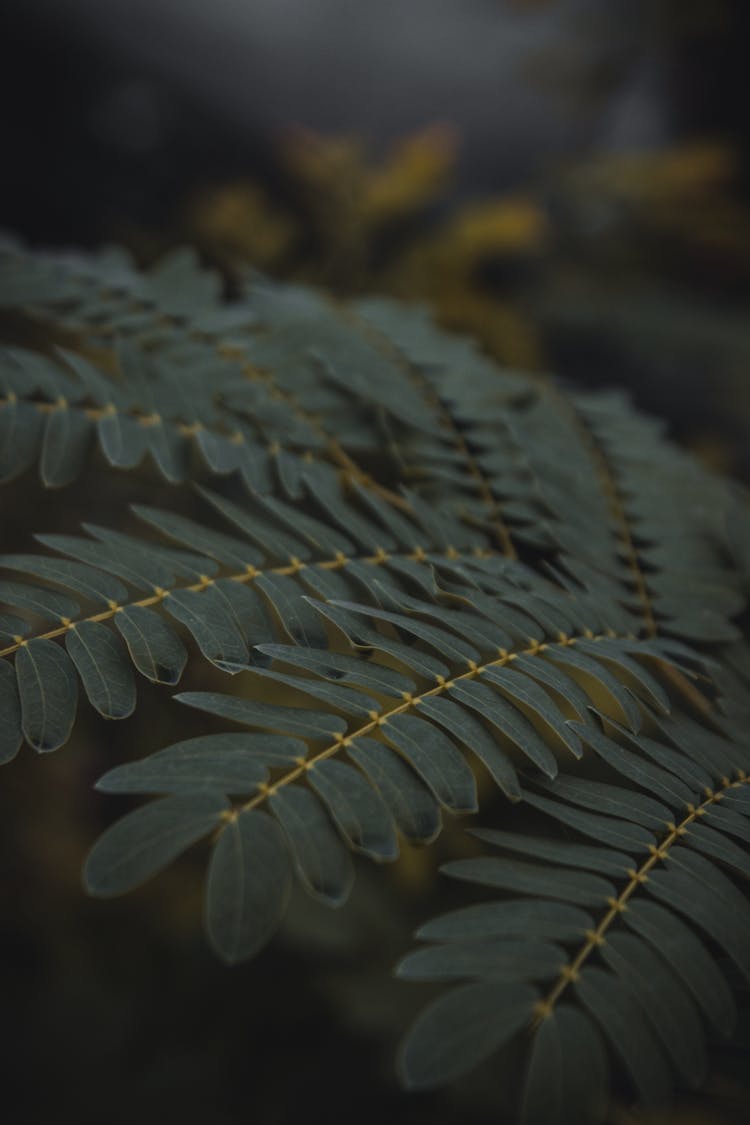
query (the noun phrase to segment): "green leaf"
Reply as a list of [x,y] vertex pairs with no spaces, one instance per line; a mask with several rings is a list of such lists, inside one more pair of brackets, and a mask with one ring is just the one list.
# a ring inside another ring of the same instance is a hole
[[517,774],[510,760],[493,738],[488,730],[468,710],[449,700],[441,697],[425,695],[419,698],[419,710],[421,714],[436,722],[447,730],[479,758],[503,793],[512,801],[520,800],[521,792]]
[[512,859],[479,857],[451,862],[441,865],[441,871],[452,877],[478,884],[584,906],[603,906],[609,898],[615,898],[617,893],[613,884],[597,876],[550,865],[542,866]]
[[504,937],[432,946],[415,951],[399,962],[395,970],[396,976],[409,980],[442,981],[501,978],[509,980],[542,981],[555,979],[567,961],[567,955],[561,947],[527,938],[516,939]]
[[367,737],[358,737],[347,750],[349,757],[363,770],[380,794],[394,819],[399,830],[411,843],[428,843],[435,839],[441,828],[441,817],[439,805],[431,792],[418,776],[396,753],[383,743]]
[[673,814],[668,807],[633,789],[572,775],[559,775],[553,785],[541,779],[535,779],[535,784],[571,803],[595,810],[600,813],[622,818],[647,827],[662,830],[672,819]]
[[17,754],[23,740],[23,734],[21,722],[21,707],[17,687],[15,671],[10,663],[4,659],[0,659],[0,764],[4,764],[12,760]]
[[502,981],[483,981],[455,989],[431,1004],[419,1017],[411,1029],[401,1050],[399,1064],[402,1080],[408,1089],[429,1089],[443,1084],[464,1074],[505,1045],[531,1018],[536,992],[528,986]]
[[178,693],[174,698],[182,703],[236,722],[309,738],[331,738],[343,734],[347,725],[343,718],[322,712],[263,703],[224,694],[204,692]]
[[573,723],[572,725],[591,748],[614,770],[634,782],[642,789],[665,801],[674,808],[686,807],[697,800],[696,791],[689,788],[671,773],[656,766],[646,759],[620,746],[595,728]]
[[716,831],[706,824],[693,822],[689,825],[683,838],[685,844],[734,868],[746,877],[750,877],[750,853],[725,837],[721,832]]
[[622,875],[635,866],[631,856],[605,848],[589,846],[558,839],[534,837],[520,832],[510,832],[480,828],[470,830],[470,834],[487,843],[527,856],[560,863],[566,866],[613,875]]
[[334,820],[352,847],[377,860],[394,860],[398,855],[398,846],[390,813],[381,796],[358,770],[344,763],[331,760],[325,760],[314,764],[308,771],[307,776],[311,786],[327,806]]
[[134,513],[152,527],[185,547],[192,548],[199,544],[201,550],[226,566],[243,570],[249,567],[256,567],[263,564],[263,556],[250,544],[222,532],[213,530],[191,519],[165,510],[144,505],[135,504],[131,506]]
[[332,605],[350,612],[390,623],[426,642],[436,651],[448,659],[460,662],[477,662],[480,658],[480,654],[476,648],[458,640],[453,634],[403,614],[393,613],[377,607],[372,607],[353,602],[335,600]]
[[557,773],[557,763],[555,758],[530,722],[515,708],[496,692],[485,685],[472,680],[458,680],[448,686],[453,698],[469,706],[495,726],[512,742],[544,773],[553,779]]
[[113,577],[97,569],[69,560],[46,556],[25,554],[11,555],[0,555],[0,566],[54,582],[87,598],[106,605],[112,602],[117,603],[127,600],[128,595],[125,587]]
[[68,740],[76,716],[78,692],[77,679],[73,665],[67,653],[50,639],[35,638],[22,645],[16,653],[16,671],[21,708],[23,733],[31,746],[40,753],[56,750]]
[[560,1122],[599,1121],[605,1118],[608,1096],[608,1065],[602,1038],[594,1024],[580,1009],[561,1003],[540,1025],[533,1038],[524,1084],[521,1113],[521,1125],[556,1125]]
[[332,825],[318,797],[308,790],[296,785],[287,785],[274,792],[269,798],[271,809],[282,827],[291,847],[298,873],[309,892],[329,905],[338,906],[345,902],[351,890],[354,874],[351,858]]
[[223,828],[212,852],[208,873],[206,892],[206,927],[212,946],[223,960],[230,964],[252,957],[265,945],[277,928],[283,916],[290,894],[291,876],[287,847],[279,827],[266,813],[248,810],[231,819]]
[[41,438],[43,417],[34,404],[13,398],[0,403],[0,481],[4,482],[9,481],[22,473],[35,459]]
[[585,722],[591,702],[589,698],[575,680],[560,669],[550,661],[543,660],[536,656],[522,654],[517,656],[513,663],[514,668],[537,680],[549,688],[553,689],[561,699],[565,701],[579,719]]
[[186,849],[206,835],[220,823],[222,814],[228,806],[226,800],[218,794],[196,794],[165,797],[133,811],[115,823],[101,836],[88,856],[84,871],[84,883],[89,893],[101,897],[112,897],[126,892],[142,884],[165,868]]
[[134,677],[122,643],[112,630],[99,622],[83,621],[67,631],[65,637],[66,648],[80,676],[90,702],[105,719],[122,719],[132,714],[136,704],[136,691]]
[[210,791],[234,795],[253,793],[268,779],[268,765],[294,764],[298,757],[304,757],[307,745],[299,740],[273,735],[220,734],[201,736],[180,742],[140,760],[124,764],[109,771],[98,780],[96,788],[104,792],[121,793],[173,793]]
[[622,649],[620,643],[605,638],[595,641],[579,640],[576,645],[577,651],[586,653],[598,660],[604,660],[632,677],[645,700],[664,713],[672,711],[669,697],[659,682],[636,660],[630,658]]
[[429,787],[441,804],[455,812],[471,812],[477,809],[477,796],[475,779],[463,756],[443,732],[430,723],[411,715],[397,714],[384,721],[380,728],[384,736],[402,753],[409,763]]
[[667,965],[636,936],[625,933],[611,933],[601,948],[603,959],[630,991],[634,999],[640,1003],[666,1053],[671,1059],[683,1082],[694,1088],[705,1080],[707,1065],[706,1046],[697,1012],[689,995]]
[[393,640],[389,637],[365,626],[352,614],[338,606],[310,599],[306,599],[318,612],[336,625],[356,648],[371,648],[376,652],[388,654],[400,662],[408,669],[421,676],[446,679],[449,675],[449,669],[447,665],[414,647]]
[[725,978],[718,968],[714,959],[689,927],[670,911],[653,902],[639,899],[630,902],[623,918],[626,925],[650,943],[687,985],[698,1004],[721,1035],[729,1036],[735,1026],[737,1015],[732,995]]
[[103,542],[67,535],[45,534],[35,536],[37,541],[50,548],[86,564],[109,572],[129,583],[139,590],[153,592],[173,585],[174,577],[159,559],[143,551]]
[[[647,885],[647,891],[661,902],[683,914],[698,927],[702,929],[727,952],[747,978],[750,979],[750,932],[746,924],[742,927],[733,909],[734,903],[732,895],[728,898],[722,893],[727,888],[720,883],[718,891],[706,883],[700,883],[683,869],[671,866],[666,870],[655,869],[650,873]],[[721,873],[716,870],[716,875],[720,877]],[[676,849],[672,849],[672,859]]]
[[534,711],[572,752],[576,758],[580,758],[583,752],[579,738],[574,735],[571,727],[546,692],[530,678],[510,668],[490,666],[483,671],[483,677],[499,687],[513,702],[520,703]]
[[587,931],[595,928],[592,916],[577,907],[554,901],[536,901],[532,899],[507,899],[502,901],[480,903],[443,914],[423,925],[417,932],[417,936],[424,940],[445,941],[480,940],[493,937],[515,936],[535,938],[547,938],[557,941],[581,940]]
[[342,710],[348,715],[364,718],[371,717],[373,713],[381,711],[381,705],[370,696],[350,688],[311,678],[286,674],[274,668],[253,667],[253,671],[255,675],[265,678],[318,699],[329,706]]
[[72,408],[66,404],[57,406],[47,417],[42,446],[40,472],[43,483],[48,487],[62,487],[70,483],[78,477],[83,468],[88,456],[94,433],[94,426],[83,410]]
[[326,649],[327,645],[326,634],[319,617],[309,603],[309,599],[303,596],[297,583],[290,576],[266,573],[256,578],[256,584],[276,611],[283,627],[294,643],[310,648]]
[[577,647],[553,645],[546,650],[545,657],[555,662],[579,671],[597,682],[615,700],[622,710],[631,729],[637,731],[641,726],[641,716],[639,706],[628,689],[623,687],[611,672],[598,661],[578,650]]
[[630,1074],[644,1104],[649,1107],[668,1104],[671,1090],[670,1072],[656,1040],[635,1002],[621,984],[607,972],[601,969],[586,966],[574,986],[576,995],[598,1024],[602,1033],[606,1037],[622,1060]]
[[415,690],[414,682],[389,667],[362,658],[314,649],[305,649],[294,646],[271,644],[260,644],[255,646],[263,654],[281,662],[313,672],[324,679],[343,684],[355,684],[370,690],[397,698]]
[[132,605],[124,607],[115,614],[114,622],[126,644],[132,660],[138,671],[151,681],[173,685],[179,681],[187,661],[187,650],[175,632],[159,614],[148,608]]
[[30,611],[36,614],[46,622],[56,622],[76,618],[80,612],[78,604],[59,592],[7,580],[0,580],[0,601],[15,608]]
[[656,837],[641,826],[608,815],[604,816],[584,811],[569,804],[552,800],[530,792],[525,792],[522,797],[526,803],[546,813],[559,822],[578,831],[583,835],[615,848],[626,847],[636,853],[643,853],[656,844]]
[[238,628],[235,620],[229,613],[214,586],[209,586],[200,591],[186,589],[172,591],[164,601],[164,607],[169,614],[188,628],[205,657],[224,671],[235,673],[247,666],[249,655],[246,643]]

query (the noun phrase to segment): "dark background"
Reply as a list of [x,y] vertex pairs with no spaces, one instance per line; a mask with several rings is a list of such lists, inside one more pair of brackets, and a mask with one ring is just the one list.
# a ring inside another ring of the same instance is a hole
[[[175,243],[196,237],[206,260],[224,270],[229,290],[239,258],[353,293],[377,288],[435,301],[446,324],[475,331],[503,362],[550,368],[590,386],[621,385],[712,465],[745,478],[750,474],[747,301],[750,270],[749,129],[746,88],[747,5],[734,0],[407,0],[212,0],[6,0],[0,58],[3,114],[0,225],[40,247],[124,241],[144,263]],[[263,1123],[391,1120],[405,1123],[495,1121],[480,1080],[451,1095],[404,1098],[392,1079],[392,1051],[404,1021],[422,1001],[387,975],[437,894],[434,867],[415,855],[395,873],[363,869],[355,902],[338,916],[299,902],[280,941],[251,965],[228,972],[211,959],[200,933],[200,878],[191,864],[122,902],[92,903],[79,890],[80,861],[100,828],[122,809],[90,792],[104,766],[161,744],[156,705],[114,731],[91,718],[61,757],[41,762],[27,755],[3,776],[0,811],[4,872],[0,892],[0,955],[6,1035],[3,1099],[14,1121]],[[357,137],[375,170],[401,138],[437,125],[455,148],[448,178],[394,221],[365,229],[358,189],[300,180],[282,154],[291,129]],[[256,252],[240,217],[219,246],[201,235],[202,201],[227,184],[252,185],[292,232],[284,250]],[[5,539],[21,502],[48,531],[62,518],[63,497],[42,497],[29,476],[4,501]],[[486,206],[505,217],[502,238],[484,233],[469,254],[451,233]],[[104,484],[86,503],[114,508],[119,496]],[[522,216],[530,212],[544,235],[521,238]],[[319,217],[328,212],[350,219],[343,235]]]

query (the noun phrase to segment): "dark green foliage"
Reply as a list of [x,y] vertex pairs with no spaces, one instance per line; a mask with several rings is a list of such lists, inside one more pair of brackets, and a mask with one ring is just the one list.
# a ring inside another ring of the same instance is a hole
[[[746,497],[673,447],[619,395],[580,395],[545,379],[498,370],[468,342],[439,334],[424,312],[377,300],[341,307],[307,290],[251,279],[233,303],[221,303],[217,281],[182,253],[143,276],[116,252],[88,258],[33,255],[9,244],[1,254],[0,305],[43,335],[39,347],[7,347],[0,361],[0,467],[7,481],[36,465],[45,486],[65,488],[85,471],[121,472],[152,464],[159,502],[134,505],[123,529],[90,523],[37,537],[45,552],[0,555],[0,761],[12,759],[24,740],[37,751],[58,750],[74,728],[80,690],[104,719],[125,719],[137,705],[138,678],[176,686],[188,664],[208,681],[174,697],[194,711],[197,735],[109,770],[98,789],[157,798],[112,825],[89,854],[84,881],[94,895],[116,895],[152,877],[195,842],[210,836],[204,919],[211,944],[228,963],[257,954],[283,920],[294,871],[309,894],[335,907],[346,901],[356,874],[351,852],[389,863],[407,842],[431,843],[449,818],[485,807],[492,820],[443,871],[496,894],[426,923],[418,935],[431,943],[400,962],[399,977],[455,984],[420,1016],[401,1051],[400,1070],[407,1085],[422,1088],[456,1077],[494,1052],[523,1049],[526,1071],[515,1096],[527,1125],[603,1118],[611,1070],[625,1074],[640,1102],[661,1104],[675,1083],[698,1084],[707,1070],[707,1026],[728,1037],[736,1020],[732,970],[750,977],[748,690],[750,659],[743,635],[750,519]],[[191,503],[164,504],[165,484],[195,483]]]

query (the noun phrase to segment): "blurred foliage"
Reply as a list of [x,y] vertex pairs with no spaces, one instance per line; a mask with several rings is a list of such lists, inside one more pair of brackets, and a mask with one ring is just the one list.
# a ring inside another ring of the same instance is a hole
[[750,468],[744,437],[750,429],[750,397],[746,373],[750,356],[745,295],[750,277],[750,207],[743,196],[739,161],[728,143],[698,140],[655,151],[606,154],[558,170],[523,193],[454,203],[450,177],[459,157],[457,136],[446,126],[435,126],[402,140],[379,160],[372,159],[361,137],[323,137],[297,130],[281,142],[272,186],[243,180],[200,188],[191,193],[171,231],[129,231],[128,241],[146,261],[178,242],[192,242],[230,281],[249,265],[278,276],[319,284],[344,294],[371,292],[430,302],[444,326],[476,336],[503,365],[532,370],[550,366],[580,382],[629,386],[639,404],[668,417],[679,435],[715,467],[748,476]]

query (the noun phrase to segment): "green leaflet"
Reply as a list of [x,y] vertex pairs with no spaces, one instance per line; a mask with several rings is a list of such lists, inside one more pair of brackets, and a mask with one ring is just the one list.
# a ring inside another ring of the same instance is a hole
[[459,860],[441,866],[442,872],[457,878],[513,892],[519,892],[583,906],[601,905],[617,893],[614,885],[601,877],[583,872],[574,872],[561,867],[551,866],[543,867],[517,860],[480,857],[475,859]]
[[74,561],[39,555],[9,555],[0,555],[0,566],[9,569],[52,581],[98,603],[122,602],[128,599],[127,590],[117,579],[101,571]]
[[221,815],[227,806],[225,799],[217,794],[193,794],[166,797],[135,810],[118,821],[102,835],[88,856],[84,872],[84,882],[89,892],[100,897],[111,897],[125,892],[141,884],[161,871],[190,846],[206,835],[220,822]]
[[62,487],[70,483],[78,477],[87,459],[94,434],[94,426],[84,412],[65,403],[57,407],[47,416],[41,452],[40,473],[43,483],[49,487]]
[[212,852],[207,878],[205,911],[206,927],[211,944],[222,959],[231,964],[251,957],[268,942],[283,917],[290,891],[291,873],[286,845],[280,829],[266,813],[250,810],[241,813],[224,826]]
[[429,644],[434,650],[447,658],[458,661],[477,661],[480,657],[478,650],[472,646],[459,641],[451,634],[434,626],[426,625],[420,621],[405,615],[346,601],[334,601],[333,605],[353,613],[374,617],[379,621],[389,622]]
[[554,786],[541,779],[535,779],[535,785],[554,795],[581,807],[627,820],[650,829],[663,829],[672,819],[673,815],[669,807],[654,800],[636,789],[571,775],[559,776],[555,780]]
[[187,650],[175,632],[159,614],[148,608],[133,605],[124,607],[114,617],[115,624],[126,644],[131,658],[138,671],[151,681],[173,685],[178,682],[187,661]]
[[547,813],[557,821],[577,831],[584,836],[593,839],[616,849],[626,847],[636,854],[644,852],[656,844],[656,837],[640,825],[631,823],[618,817],[606,816],[584,811],[580,808],[530,792],[524,792],[523,799],[530,805]]
[[346,721],[336,716],[300,708],[280,706],[247,700],[219,693],[186,692],[173,697],[180,702],[218,716],[250,726],[255,726],[310,738],[330,738],[342,734],[346,729]]
[[570,724],[578,731],[585,742],[615,770],[663,800],[672,807],[679,808],[693,803],[696,799],[696,791],[687,787],[672,774],[646,760],[641,756],[621,747],[595,728],[578,724]]
[[609,1068],[602,1038],[591,1020],[580,1010],[563,1004],[544,1020],[533,1038],[521,1099],[521,1125],[552,1125],[556,1122],[599,1120],[604,1118],[607,1105]]
[[298,585],[290,576],[266,573],[259,576],[255,583],[276,611],[284,629],[292,641],[306,647],[323,649],[327,647],[327,638],[319,616],[314,611],[307,598],[303,596]]
[[604,638],[593,643],[584,639],[577,642],[576,648],[578,652],[584,652],[599,660],[602,660],[629,674],[634,680],[641,695],[664,713],[669,713],[671,709],[669,698],[661,684],[642,665],[625,654],[619,644]]
[[21,707],[17,688],[15,672],[10,663],[5,660],[0,660],[0,765],[10,761],[16,756],[23,740],[23,734],[21,722]]
[[165,608],[170,615],[188,628],[205,657],[224,671],[232,673],[238,672],[247,665],[249,658],[248,648],[235,620],[228,611],[220,595],[213,585],[203,590],[172,590],[164,602]]
[[205,499],[223,516],[242,531],[252,542],[256,543],[273,558],[287,562],[294,556],[303,561],[310,557],[310,551],[301,539],[295,538],[229,500],[205,488],[198,486],[197,491]]
[[136,590],[152,592],[170,587],[175,578],[159,559],[123,546],[71,536],[55,535],[37,535],[36,539],[42,544],[91,566],[100,568],[130,583]]
[[252,793],[268,778],[268,767],[293,765],[306,754],[306,744],[301,740],[278,735],[253,735],[236,733],[200,736],[180,742],[138,761],[130,762],[109,771],[97,782],[97,788],[107,792],[136,793],[171,793],[209,791],[240,795]]
[[414,682],[390,668],[373,662],[336,653],[276,644],[262,644],[254,646],[263,654],[287,664],[311,671],[328,680],[344,684],[353,684],[397,698],[416,689]]
[[471,812],[477,808],[477,795],[474,777],[463,756],[441,730],[431,724],[411,715],[397,714],[387,719],[380,728],[385,737],[400,751],[442,804],[453,812]]
[[65,638],[65,646],[80,676],[89,701],[104,718],[115,719],[125,718],[133,712],[136,702],[135,682],[131,666],[122,643],[113,631],[105,625],[91,621],[83,621],[67,631]]
[[729,1036],[736,1022],[736,1009],[726,980],[693,931],[676,916],[656,903],[641,900],[632,903],[624,916],[625,924],[648,941],[682,979],[707,1017],[722,1035]]
[[200,545],[201,550],[224,565],[242,570],[248,567],[260,565],[263,561],[262,556],[252,545],[222,532],[213,530],[190,519],[165,510],[137,504],[131,506],[134,513],[152,527],[166,535],[182,546],[190,548]]
[[470,834],[485,842],[499,846],[519,854],[554,862],[560,862],[572,867],[612,875],[622,875],[635,865],[632,857],[620,852],[561,840],[554,840],[529,836],[525,834],[489,829],[472,829]]
[[14,641],[15,638],[22,638],[27,636],[30,631],[30,627],[29,623],[13,614],[4,613],[0,613],[0,637],[7,642]]
[[516,772],[510,760],[486,728],[466,709],[444,698],[435,696],[425,696],[420,699],[419,711],[443,727],[479,758],[504,794],[512,801],[520,800],[520,788]]
[[602,947],[602,958],[641,1005],[666,1054],[670,1057],[683,1082],[694,1088],[704,1081],[707,1067],[706,1044],[697,1012],[689,995],[667,965],[638,938],[631,934],[616,933],[611,935]]
[[393,860],[398,854],[398,846],[390,813],[378,792],[359,771],[343,762],[327,760],[317,763],[309,769],[307,777],[312,787],[328,808],[333,819],[352,847],[377,860]]
[[289,842],[297,871],[306,887],[311,893],[333,906],[341,905],[349,897],[354,875],[351,858],[334,829],[319,799],[308,790],[294,785],[289,785],[270,796],[270,806]]
[[271,668],[256,668],[253,673],[318,699],[330,706],[344,711],[348,715],[358,716],[361,720],[370,717],[372,713],[380,711],[380,705],[370,696],[350,688],[313,679],[309,677],[293,676]]
[[578,907],[556,902],[517,899],[477,904],[447,913],[429,921],[417,931],[417,936],[425,941],[480,940],[492,937],[512,936],[542,938],[557,940],[581,939],[587,930],[593,928],[592,916]]
[[418,950],[405,958],[396,966],[395,975],[403,979],[441,981],[480,979],[514,979],[519,977],[527,980],[542,981],[554,979],[566,963],[566,954],[562,948],[551,944],[522,938],[515,939],[504,937],[462,943],[454,940],[449,946],[432,946]]
[[22,473],[35,459],[42,430],[43,417],[34,405],[21,400],[13,400],[0,403],[0,481],[4,482],[9,481]]
[[636,731],[640,729],[641,723],[640,711],[635,700],[629,691],[622,686],[603,664],[573,647],[551,646],[547,651],[546,656],[556,663],[578,670],[600,684],[605,690],[621,707],[631,729]]
[[16,653],[16,670],[24,736],[34,749],[41,752],[56,750],[67,741],[76,716],[78,692],[76,675],[70,659],[64,650],[48,639],[35,638],[24,644]]
[[474,681],[460,680],[450,685],[450,691],[453,698],[475,710],[501,731],[512,742],[544,773],[553,779],[557,773],[556,759],[528,720],[502,697],[484,684]]
[[448,666],[435,658],[415,648],[394,640],[360,623],[354,615],[336,605],[329,604],[307,599],[316,610],[335,624],[355,647],[380,651],[393,657],[415,674],[426,677],[446,677],[450,674]]
[[648,1106],[657,1106],[669,1101],[671,1083],[668,1065],[655,1037],[628,991],[610,974],[598,968],[587,967],[575,985],[575,993],[596,1022],[602,1034],[609,1041],[629,1072],[644,1104]]
[[347,750],[348,755],[364,772],[378,791],[389,810],[399,830],[410,842],[429,843],[437,836],[441,828],[441,817],[439,805],[432,793],[413,770],[392,750],[383,743],[371,738],[359,737]]
[[80,611],[79,605],[64,595],[57,592],[12,581],[0,580],[0,601],[17,609],[29,611],[36,614],[47,623],[58,623],[62,620],[76,618]]
[[526,655],[520,655],[514,661],[514,667],[549,687],[555,691],[560,699],[565,701],[573,710],[580,720],[585,721],[591,704],[589,698],[574,680],[550,661],[546,661]]
[[704,823],[694,823],[689,826],[683,839],[687,845],[711,857],[719,860],[730,868],[734,868],[746,877],[750,876],[750,853],[719,832]]
[[425,1089],[440,1085],[468,1071],[503,1046],[531,1017],[536,994],[531,987],[500,981],[483,981],[453,990],[426,1009],[411,1028],[400,1054],[399,1067],[403,1083],[410,1089]]
[[523,674],[506,667],[488,667],[483,673],[483,678],[498,686],[513,701],[524,705],[532,710],[554,731],[575,757],[580,758],[583,752],[580,741],[546,692],[537,684]]

